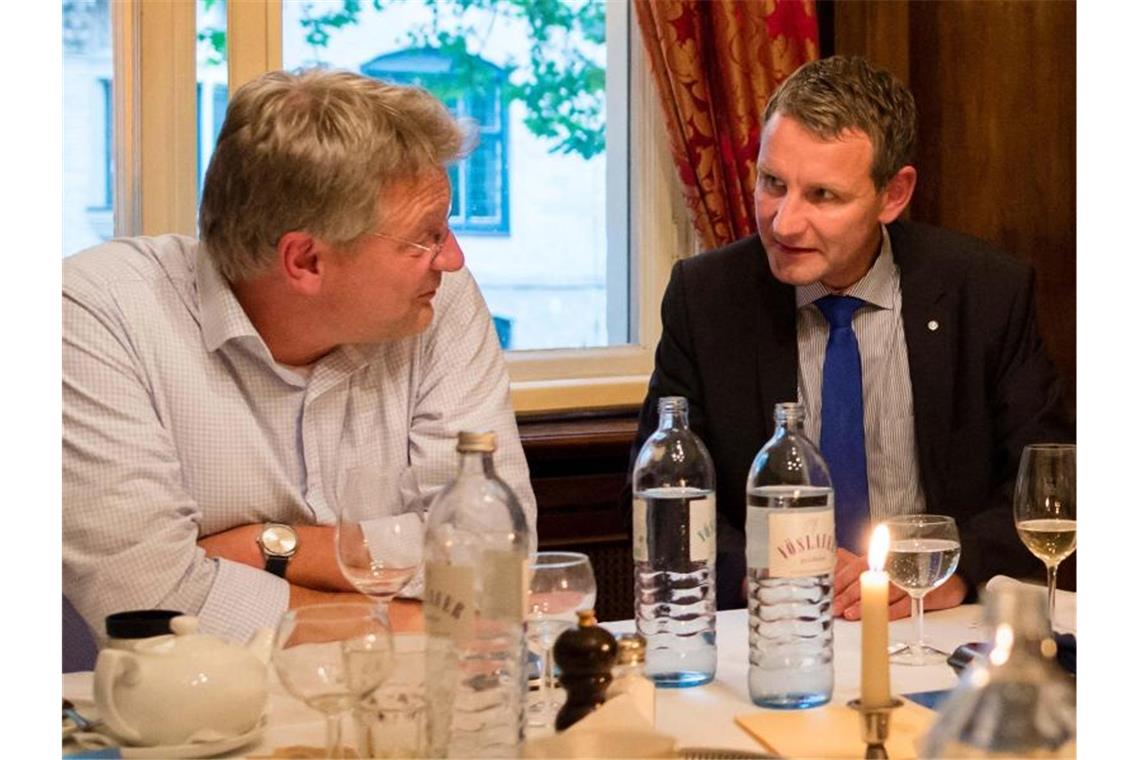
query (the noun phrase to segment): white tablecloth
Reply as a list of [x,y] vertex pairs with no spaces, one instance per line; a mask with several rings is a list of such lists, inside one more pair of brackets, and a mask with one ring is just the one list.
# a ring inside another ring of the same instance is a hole
[[[757,751],[759,744],[734,723],[735,716],[760,710],[750,702],[747,685],[747,614],[744,609],[717,613],[718,664],[715,681],[704,686],[685,689],[657,689],[656,728],[676,737],[681,745],[734,748]],[[323,720],[320,715],[286,694],[274,678],[271,682],[268,726],[260,742],[242,750],[241,755],[269,755],[275,747],[303,744],[317,746],[323,743]],[[976,604],[925,614],[926,643],[949,652],[963,643],[983,640],[986,636],[981,624],[982,608]],[[835,702],[842,703],[859,695],[860,623],[840,620],[835,622]],[[947,664],[922,667],[894,665],[890,668],[892,692],[896,695],[954,687],[958,679]],[[91,672],[64,674],[62,691],[84,712],[94,712],[91,700]],[[1056,629],[1075,633],[1075,593],[1058,591]],[[891,640],[911,640],[914,622],[909,618],[890,623]],[[604,624],[612,632],[629,632],[635,629],[632,621]]]

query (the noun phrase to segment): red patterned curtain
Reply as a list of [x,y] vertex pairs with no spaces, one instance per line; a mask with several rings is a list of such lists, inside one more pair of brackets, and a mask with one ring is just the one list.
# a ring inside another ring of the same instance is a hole
[[664,112],[672,156],[683,184],[686,203],[705,248],[722,246],[756,231],[752,200],[763,108],[776,86],[802,64],[819,57],[819,35],[814,0],[635,0],[635,9]]

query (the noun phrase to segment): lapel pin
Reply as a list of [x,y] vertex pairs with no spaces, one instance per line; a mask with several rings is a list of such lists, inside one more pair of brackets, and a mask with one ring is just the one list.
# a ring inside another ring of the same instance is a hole
[[939,330],[939,325],[938,321],[934,320],[930,320],[927,324],[928,329],[933,332]]

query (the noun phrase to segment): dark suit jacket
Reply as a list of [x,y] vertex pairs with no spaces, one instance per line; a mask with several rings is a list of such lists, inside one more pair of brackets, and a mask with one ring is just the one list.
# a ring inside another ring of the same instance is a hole
[[[1063,408],[1061,384],[1035,327],[1033,275],[1030,267],[974,238],[922,224],[900,221],[887,226],[901,279],[903,323],[908,352],[919,469],[928,512],[955,516],[963,543],[959,572],[976,586],[996,574],[1040,574],[1041,566],[1017,539],[1011,511],[1012,491],[1022,447],[1033,441],[1073,441],[1074,426]],[[752,459],[774,430],[773,404],[797,400],[797,344],[794,288],[773,278],[757,235],[676,263],[662,303],[663,331],[647,396],[642,409],[634,453],[657,425],[657,398],[675,394],[689,398],[691,427],[708,446],[716,467],[718,516],[718,608],[743,606],[745,486]]]

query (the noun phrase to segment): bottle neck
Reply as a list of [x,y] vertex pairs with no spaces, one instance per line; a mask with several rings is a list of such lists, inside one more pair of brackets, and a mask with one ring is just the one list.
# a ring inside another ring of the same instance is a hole
[[782,429],[788,432],[793,432],[802,434],[804,430],[805,409],[801,404],[795,403],[782,403],[775,406],[774,418],[777,430]]
[[460,451],[459,476],[481,475],[488,477],[495,477],[493,452],[473,451]]
[[1057,651],[1056,644],[1049,626],[1044,600],[1036,597],[1033,592],[1025,593],[1000,593],[987,602],[986,621],[993,632],[993,644],[989,657],[991,666],[1000,667],[1007,662],[1018,662],[1028,660],[1055,660]]
[[689,428],[687,401],[682,397],[667,397],[659,400],[659,430],[672,429],[685,429]]

